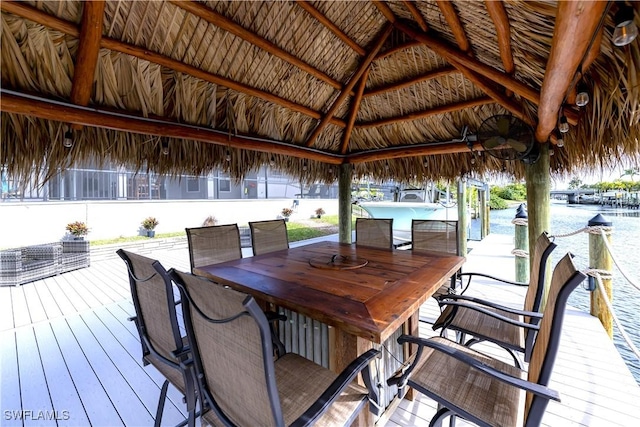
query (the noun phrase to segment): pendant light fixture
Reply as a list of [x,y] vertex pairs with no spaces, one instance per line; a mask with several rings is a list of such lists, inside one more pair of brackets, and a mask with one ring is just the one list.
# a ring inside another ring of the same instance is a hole
[[619,47],[626,46],[635,40],[638,35],[638,29],[634,21],[634,8],[624,2],[617,2],[618,7],[618,11],[616,12],[614,20],[616,25],[612,38],[613,44]]

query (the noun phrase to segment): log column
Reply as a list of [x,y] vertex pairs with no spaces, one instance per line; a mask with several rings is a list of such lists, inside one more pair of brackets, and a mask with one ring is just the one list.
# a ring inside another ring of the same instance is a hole
[[339,166],[339,176],[338,180],[339,194],[339,241],[342,243],[352,243],[352,218],[351,192],[352,170],[352,165],[348,163],[344,163]]
[[[548,142],[540,145],[540,157],[538,161],[525,167],[527,198],[528,228],[529,244],[529,248],[535,248],[535,243],[538,237],[541,233],[550,229],[550,154]],[[542,301],[543,307],[546,302],[547,293],[549,286],[551,274],[545,275],[545,288]],[[550,259],[547,262],[547,271],[549,271]]]
[[466,257],[467,253],[468,226],[469,222],[467,211],[467,183],[465,178],[461,178],[458,183],[457,199],[458,209],[458,240],[459,254]]

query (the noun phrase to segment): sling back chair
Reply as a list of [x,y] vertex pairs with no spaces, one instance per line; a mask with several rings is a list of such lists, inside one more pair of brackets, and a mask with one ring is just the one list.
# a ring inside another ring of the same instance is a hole
[[366,246],[379,248],[392,249],[393,245],[393,232],[392,234],[393,219],[367,218],[356,218],[356,246]]
[[209,265],[242,258],[240,238],[239,230],[237,224],[227,224],[229,225],[210,226],[185,229],[187,236],[191,269],[192,272],[198,267]]
[[442,337],[427,339],[404,335],[398,338],[398,342],[415,344],[419,347],[410,368],[388,380],[389,385],[399,385],[403,394],[408,386],[437,401],[439,409],[430,422],[430,426],[439,425],[446,416],[459,416],[481,426],[538,426],[550,399],[560,401],[557,391],[547,388],[557,354],[567,299],[571,293],[587,276],[575,269],[571,254],[567,254],[557,265],[554,271],[547,303],[540,323],[538,336],[534,344],[528,374],[524,371]]
[[[267,320],[253,297],[203,278],[172,269],[169,273],[179,287],[184,306],[185,324],[192,348],[194,363],[202,398],[211,409],[203,418],[214,425],[241,426],[299,426],[317,424],[321,426],[349,425],[364,407],[370,397],[377,403],[377,395],[373,390],[369,373],[369,362],[380,353],[372,349],[360,356],[339,375],[296,354],[288,353],[274,361]],[[358,385],[353,381],[360,371],[368,389]]]
[[[417,251],[431,251],[444,252],[456,255],[460,255],[458,236],[458,220],[422,220],[412,219],[411,240],[412,250]],[[450,285],[443,285],[433,295],[436,299],[443,295],[455,292],[455,284],[460,272],[452,276]]]
[[[538,329],[528,327],[538,324],[541,316],[540,309],[544,287],[547,259],[556,246],[544,232],[538,238],[534,248],[530,280],[522,310],[511,308],[485,300],[464,295],[442,295],[439,300],[443,312],[434,323],[433,329],[443,328],[440,335],[445,336],[447,329],[457,332],[459,342],[463,344],[467,334],[474,336],[465,345],[470,346],[483,341],[489,341],[494,343],[508,351],[518,368],[523,366],[516,352],[524,353],[525,362],[529,361]],[[522,285],[479,273],[461,273],[462,276],[482,276],[509,284]]]
[[282,218],[278,220],[273,220],[249,222],[249,224],[252,242],[253,254],[256,255],[272,252],[289,248],[289,244],[288,239],[286,223]]
[[120,249],[116,252],[126,264],[136,316],[129,319],[134,321],[140,337],[144,365],[151,364],[161,372],[166,379],[163,384],[155,417],[155,426],[160,426],[169,382],[184,395],[188,414],[187,420],[179,425],[195,426],[196,390],[192,367],[189,363],[191,357],[188,342],[181,336],[176,311],[172,282],[163,266],[158,261]]

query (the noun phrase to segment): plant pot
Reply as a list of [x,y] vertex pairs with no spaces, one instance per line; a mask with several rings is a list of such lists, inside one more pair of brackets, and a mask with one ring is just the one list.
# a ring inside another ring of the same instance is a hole
[[147,237],[152,238],[156,237],[155,236],[155,230],[147,230]]
[[73,240],[80,240],[80,241],[84,240],[84,236],[73,236]]
[[286,217],[284,218],[283,218],[285,222],[288,222],[290,220],[288,219],[290,218]]

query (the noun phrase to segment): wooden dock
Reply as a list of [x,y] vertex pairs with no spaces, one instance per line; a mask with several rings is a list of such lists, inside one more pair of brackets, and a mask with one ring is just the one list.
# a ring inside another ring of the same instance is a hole
[[[142,367],[140,345],[134,325],[126,319],[134,314],[124,263],[119,258],[106,256],[102,255],[86,268],[20,286],[0,289],[1,380],[0,399],[2,426],[60,425],[65,426],[151,426],[163,377],[152,366]],[[561,393],[562,403],[551,402],[543,420],[543,426],[583,425],[588,426],[640,426],[640,388],[596,319],[575,309],[568,309],[559,355],[550,386]],[[464,271],[491,271],[504,277],[513,276],[513,256],[509,254],[512,239],[492,234],[482,242],[474,244]],[[391,426],[425,426],[435,412],[435,402],[419,394],[414,401],[403,401],[384,425]],[[189,265],[186,244],[178,243],[169,248],[158,248],[148,255],[158,259],[167,267],[188,270]],[[473,289],[473,293],[518,306],[522,304],[524,288],[489,287],[478,283]],[[170,387],[169,394],[170,402],[165,406],[163,425],[174,425],[184,417],[180,394]],[[433,318],[438,310],[435,302],[430,301],[422,308],[422,318]],[[423,322],[420,333],[426,336],[433,335],[429,324]],[[499,355],[499,350],[485,349]]]

